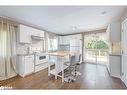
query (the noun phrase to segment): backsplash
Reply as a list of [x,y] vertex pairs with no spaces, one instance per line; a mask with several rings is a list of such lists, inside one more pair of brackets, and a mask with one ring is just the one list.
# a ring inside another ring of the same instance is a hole
[[17,54],[27,54],[29,52],[27,51],[29,46],[28,44],[17,44]]
[[40,41],[38,42],[34,42],[30,45],[29,49],[30,51],[30,53],[37,52],[43,51],[42,52],[44,51],[44,41]]
[[17,54],[26,54],[36,52],[41,52],[45,51],[45,46],[44,41],[34,41],[30,44],[17,44]]

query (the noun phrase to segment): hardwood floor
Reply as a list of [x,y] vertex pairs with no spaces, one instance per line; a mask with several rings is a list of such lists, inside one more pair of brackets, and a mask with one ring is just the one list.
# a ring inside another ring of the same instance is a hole
[[48,70],[46,69],[41,71],[34,74],[32,74],[24,78],[22,78],[19,76],[17,76],[13,78],[9,79],[5,81],[1,81],[0,84],[0,86],[13,87],[13,89],[126,89],[126,87],[122,81],[120,79],[116,78],[110,77],[108,72],[105,66],[101,65],[87,64],[81,64],[81,70],[82,76],[78,77],[76,81],[73,83],[63,83],[61,82],[61,78],[57,78],[59,79],[55,80],[54,76],[52,76],[48,77]]

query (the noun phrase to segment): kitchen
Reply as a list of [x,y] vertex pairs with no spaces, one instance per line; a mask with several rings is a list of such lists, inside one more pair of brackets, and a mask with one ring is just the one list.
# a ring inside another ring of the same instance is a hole
[[18,61],[17,69],[18,73],[22,76],[25,77],[25,76],[35,72],[37,72],[43,69],[47,68],[47,61],[48,61],[46,53],[46,35],[45,37],[46,33],[45,32],[37,29],[34,29],[34,28],[22,25],[19,25],[19,30],[18,28],[19,32],[17,34],[17,39],[18,37],[17,42],[18,40],[17,45],[17,60],[18,58],[17,63]]
[[[47,68],[48,66],[48,57],[47,53],[53,51],[68,51],[73,52],[77,51],[78,52],[82,52],[81,49],[81,34],[76,35],[72,35],[66,36],[66,41],[63,41],[62,38],[63,36],[58,37],[57,35],[54,35],[50,33],[30,27],[23,25],[20,24],[18,28],[19,31],[17,33],[17,68],[18,74],[24,77],[30,74],[35,73],[39,71]],[[56,61],[54,56],[50,59],[50,63],[52,60],[52,63]],[[60,39],[59,46],[58,43],[58,39]],[[73,40],[76,39],[78,40]],[[75,42],[78,41],[80,42]],[[66,59],[68,59],[67,57]],[[46,48],[47,47],[49,48]]]
[[[126,83],[126,75],[122,74],[127,70],[122,65],[126,58],[123,60],[121,56],[121,45],[124,43],[121,43],[121,24],[123,20],[120,22],[118,19],[119,15],[122,15],[126,9],[126,6],[102,7],[97,6],[91,7],[83,6],[76,7],[78,6],[58,7],[49,6],[31,7],[0,7],[0,8],[5,16],[0,17],[0,58],[0,79],[1,85],[11,86],[15,89],[20,88],[48,88],[46,89],[53,88],[65,88],[92,89],[103,89],[101,88],[110,89],[118,88],[123,89],[127,87],[122,82]],[[63,15],[64,13],[60,10],[62,10],[68,14],[64,18]],[[106,24],[105,28],[101,21],[102,19]],[[96,17],[98,19],[91,20],[92,16]],[[99,27],[98,24],[102,28],[95,28],[92,30],[93,27]],[[112,16],[112,20],[107,22],[107,21]],[[73,11],[75,15],[71,14],[70,11]],[[85,16],[85,23],[80,19],[84,19]],[[124,24],[126,27],[126,22],[122,25],[125,29]],[[90,13],[86,10],[91,10],[91,13]],[[34,10],[36,14],[32,14]],[[110,10],[112,14],[107,11]],[[28,21],[24,19],[27,17]],[[106,85],[102,83],[107,82]],[[123,79],[120,78],[124,75]],[[52,13],[53,10],[56,13]],[[108,13],[111,16],[107,16]],[[84,25],[78,25],[82,23]],[[96,9],[98,11],[93,11]],[[87,17],[86,13],[89,15]],[[10,15],[11,13],[10,17],[6,17]],[[122,40],[124,41],[126,37]],[[48,16],[46,12],[48,12]],[[3,84],[7,82],[7,84]],[[19,21],[18,16],[20,19]],[[107,19],[103,18],[106,17]],[[91,30],[87,29],[90,28]],[[26,9],[26,11],[23,10]],[[6,10],[6,12],[3,11]]]

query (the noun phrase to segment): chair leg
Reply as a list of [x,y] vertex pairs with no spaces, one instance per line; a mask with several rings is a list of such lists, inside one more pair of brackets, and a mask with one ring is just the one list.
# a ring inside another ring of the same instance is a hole
[[71,73],[76,77],[76,76],[80,76],[82,74],[77,70],[77,66],[75,66],[75,68],[74,72]]
[[74,70],[71,70],[75,68],[69,67],[68,70],[69,74],[65,79],[66,82],[71,83],[75,81],[75,77],[72,75],[72,71]]

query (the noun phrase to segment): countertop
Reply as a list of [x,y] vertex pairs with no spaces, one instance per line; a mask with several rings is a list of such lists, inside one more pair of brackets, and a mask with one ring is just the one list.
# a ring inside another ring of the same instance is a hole
[[22,54],[17,54],[17,56],[27,56],[31,55],[40,54],[47,53],[45,52],[38,52],[40,53],[36,52],[32,52],[34,53]]
[[28,54],[17,54],[17,56],[25,56],[34,55],[36,53],[32,53]]
[[66,52],[62,51],[58,51],[56,52],[51,52],[47,53],[48,55],[59,56],[63,57],[66,56],[71,55],[75,55],[77,53],[73,52]]
[[109,56],[121,56],[121,54],[109,54]]

